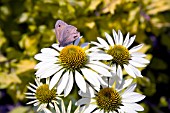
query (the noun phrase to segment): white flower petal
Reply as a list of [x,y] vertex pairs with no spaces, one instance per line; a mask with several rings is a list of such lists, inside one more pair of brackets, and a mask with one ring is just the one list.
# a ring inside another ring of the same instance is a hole
[[90,113],[98,106],[91,104],[90,104],[85,110],[83,113]]
[[24,98],[31,99],[36,99],[36,97],[34,96],[27,96]]
[[50,83],[49,84],[49,89],[51,90],[58,82],[60,78],[61,77],[64,70],[61,70],[55,74],[51,79]]
[[105,40],[101,38],[97,37],[97,40],[107,49],[109,49],[109,46]]
[[144,64],[142,64],[138,62],[131,60],[129,60],[129,63],[134,66],[137,67],[146,67],[146,65]]
[[98,74],[91,70],[86,68],[82,68],[81,70],[83,74],[88,81],[95,86],[100,87],[100,83],[98,79],[97,80],[95,76],[100,76]]
[[129,42],[129,31],[128,34],[127,34],[125,39],[123,43],[123,46],[126,47],[127,47],[127,46]]
[[69,72],[67,70],[67,73],[66,71],[60,80],[58,84],[57,91],[58,94],[61,94],[66,86],[68,81],[69,76]]
[[120,106],[121,113],[138,113],[135,111],[131,108],[127,106]]
[[90,61],[90,64],[95,64],[99,66],[101,66],[107,69],[112,69],[110,67],[103,63],[98,61]]
[[37,91],[29,86],[27,86],[28,89],[35,93]]
[[116,46],[118,43],[118,36],[115,30],[114,29],[112,30],[114,39]]
[[37,110],[38,111],[39,111],[46,107],[47,105],[47,103],[43,103],[45,104],[40,104],[40,105]]
[[38,88],[38,87],[31,83],[29,83],[30,85],[31,86],[36,89]]
[[124,103],[124,106],[129,106],[127,107],[131,108],[136,111],[143,111],[144,109],[141,105],[134,103]]
[[120,65],[118,65],[117,71],[117,75],[120,79],[121,81],[123,77],[122,70],[122,69]]
[[113,57],[110,55],[103,53],[96,53],[94,52],[87,55],[91,56],[88,58],[91,60],[111,60]]
[[52,103],[54,104],[54,106],[56,113],[60,113],[60,111],[58,107],[56,102]]
[[125,64],[123,65],[125,69],[125,70],[128,74],[134,78],[136,78],[136,76],[134,72],[133,73],[133,69]]
[[114,43],[112,38],[109,34],[105,32],[105,35],[107,40],[111,46],[114,46]]
[[145,54],[138,52],[134,52],[130,54],[132,55],[130,56],[139,57],[146,57],[146,54]]
[[49,70],[53,69],[55,66],[56,68],[60,66],[57,64],[45,64],[45,65],[38,69],[35,74],[36,75],[39,77],[38,75],[41,75]]
[[25,104],[28,104],[26,105],[32,104],[36,102],[38,102],[38,100],[34,100],[32,101],[31,101]]
[[136,76],[140,77],[144,77],[141,75],[141,71],[140,71],[136,68],[130,64],[127,65],[132,69]]
[[86,66],[91,68],[95,71],[101,74],[102,75],[107,77],[111,77],[112,76],[110,72],[106,69],[100,66],[92,64],[87,64]]
[[85,51],[87,53],[91,51],[96,52],[98,52],[102,50],[98,49],[100,47],[92,47],[88,49]]
[[120,30],[118,30],[118,44],[121,45],[123,44],[123,36]]
[[132,60],[138,62],[142,64],[142,63],[146,63],[146,64],[150,62],[150,61],[144,58],[136,57],[131,57]]
[[128,79],[126,80],[122,80],[122,83],[119,85],[118,90],[119,91],[127,87],[132,83],[133,79]]
[[39,101],[35,103],[34,102],[33,106],[37,106],[41,103]]
[[75,71],[75,80],[77,85],[81,91],[86,92],[86,83],[84,79],[81,74],[77,71]]
[[45,73],[36,74],[37,76],[41,78],[45,78],[49,77],[54,74],[62,68],[62,67],[55,66],[50,68],[47,70],[43,72]]
[[72,103],[70,100],[68,107],[67,108],[67,113],[71,113],[71,109]]
[[34,57],[35,59],[40,61],[47,62],[57,62],[58,58],[57,57],[49,56],[43,53],[38,53],[40,54],[36,54]]
[[78,100],[75,104],[77,106],[79,106],[85,104],[89,104],[91,100],[89,99],[91,98],[82,98]]
[[129,93],[122,95],[122,102],[127,102],[125,103],[129,102],[128,103],[138,102],[144,99],[146,97],[144,95],[134,92],[130,92],[132,93]]
[[59,51],[60,51],[65,47],[59,47],[59,44],[52,44],[52,47],[58,50]]
[[131,84],[123,93],[122,95],[125,95],[129,93],[134,91],[136,87],[136,84]]
[[95,93],[93,88],[87,84],[86,83],[87,88],[86,86],[86,92],[85,93],[80,90],[78,93],[80,96],[89,98],[90,97],[95,97]]
[[39,69],[43,67],[49,67],[50,65],[54,65],[54,63],[50,62],[40,62],[33,68],[35,69]]
[[128,51],[131,53],[135,52],[139,50],[143,47],[144,44],[140,44],[136,46],[135,46]]
[[71,92],[73,85],[73,80],[74,82],[73,77],[72,71],[71,73],[70,71],[69,78],[69,79],[65,89],[64,90],[64,97],[65,97]]
[[105,47],[103,46],[105,45],[102,45],[96,42],[92,41],[91,40],[91,44],[93,44],[101,48]]
[[127,44],[126,48],[130,47],[131,45],[134,41],[136,37],[137,36],[134,36],[129,39],[129,43]]
[[49,48],[45,48],[41,49],[41,52],[44,54],[51,56],[59,56],[59,52],[56,51],[56,50]]
[[30,96],[28,95],[34,96],[36,94],[34,93],[25,93],[23,94]]
[[43,108],[43,111],[46,113],[52,113],[49,109],[45,108]]

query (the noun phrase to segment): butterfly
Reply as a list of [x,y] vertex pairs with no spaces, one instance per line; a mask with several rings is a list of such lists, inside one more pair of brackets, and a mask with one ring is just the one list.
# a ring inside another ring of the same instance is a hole
[[69,25],[63,21],[61,20],[57,20],[56,24],[55,25],[55,31],[57,39],[59,43],[59,46],[62,47],[66,46],[70,44],[78,38],[80,37],[80,32],[78,32],[76,27],[71,25]]

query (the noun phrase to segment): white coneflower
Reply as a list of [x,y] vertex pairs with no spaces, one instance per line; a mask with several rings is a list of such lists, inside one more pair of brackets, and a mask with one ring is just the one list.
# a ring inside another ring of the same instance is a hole
[[54,89],[54,88],[50,90],[49,87],[49,78],[46,79],[46,84],[44,84],[41,82],[40,81],[38,78],[35,78],[36,85],[35,85],[31,83],[28,83],[31,85],[27,87],[31,92],[25,93],[26,94],[26,98],[31,99],[31,101],[26,104],[33,104],[35,106],[39,106],[37,110],[37,111],[44,110],[44,108],[47,108],[49,106],[56,109],[56,112],[58,108],[57,103],[58,103],[57,100],[61,98],[56,94],[56,89]]
[[141,94],[134,92],[134,90],[136,86],[136,84],[131,84],[132,80],[132,79],[127,80],[123,80],[123,78],[121,83],[113,81],[116,80],[111,78],[108,81],[108,86],[102,86],[102,88],[96,88],[89,86],[88,86],[87,90],[89,90],[85,93],[84,94],[81,90],[79,93],[80,96],[82,96],[82,99],[78,100],[76,103],[76,105],[81,106],[80,111],[82,111],[84,113],[137,113],[137,111],[142,111],[144,110],[143,107],[136,103],[137,102],[138,102],[145,98],[145,96]]
[[113,40],[112,38],[109,34],[105,33],[106,38],[108,42],[107,42],[103,39],[98,37],[97,39],[99,42],[100,43],[94,42],[92,41],[91,43],[95,45],[99,48],[103,48],[107,54],[111,55],[113,58],[112,60],[108,61],[110,66],[112,66],[113,70],[116,70],[116,75],[118,75],[121,80],[122,78],[122,69],[124,66],[125,71],[130,75],[135,78],[137,77],[135,76],[142,77],[141,72],[136,68],[141,67],[145,67],[149,62],[148,60],[144,58],[146,55],[142,53],[138,52],[137,51],[143,47],[143,44],[138,44],[140,45],[135,46],[130,49],[129,48],[134,41],[135,40],[135,36],[129,38],[129,32],[126,36],[125,40],[123,42],[123,36],[120,30],[118,31],[118,35],[113,29]]
[[57,83],[57,93],[60,94],[64,91],[64,96],[68,95],[72,89],[74,81],[74,77],[78,87],[84,92],[86,91],[86,80],[95,86],[100,86],[101,83],[104,83],[102,79],[101,80],[101,75],[104,75],[108,77],[112,76],[108,70],[111,68],[97,60],[108,60],[112,59],[112,56],[104,53],[92,52],[90,51],[95,51],[95,48],[91,48],[89,49],[85,48],[88,44],[89,43],[85,43],[80,46],[78,46],[78,44],[80,40],[80,39],[81,38],[77,39],[73,45],[69,45],[64,47],[59,47],[58,44],[54,44],[53,43],[52,48],[47,48],[41,49],[41,53],[35,55],[35,59],[42,61],[36,65],[34,69],[38,69],[36,73],[35,73],[37,77],[44,78],[50,77],[51,76],[50,86],[49,86],[51,90]]

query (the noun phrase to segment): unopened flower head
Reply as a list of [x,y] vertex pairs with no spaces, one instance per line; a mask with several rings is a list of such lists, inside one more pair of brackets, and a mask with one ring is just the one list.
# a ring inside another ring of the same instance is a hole
[[28,89],[32,92],[24,93],[26,94],[26,98],[31,99],[31,101],[26,104],[33,104],[35,106],[39,106],[37,110],[38,111],[43,110],[43,109],[48,107],[49,106],[53,108],[55,107],[55,109],[58,109],[57,102],[58,104],[57,100],[61,98],[56,94],[56,89],[54,89],[54,88],[50,90],[49,87],[49,78],[46,79],[46,83],[45,84],[41,83],[39,79],[37,78],[35,78],[36,85],[35,85],[31,83],[30,82],[30,86],[28,86]]
[[56,84],[57,86],[57,93],[60,94],[64,91],[64,96],[68,95],[72,89],[74,81],[74,77],[77,85],[84,93],[86,90],[86,80],[95,86],[100,86],[101,83],[104,83],[100,75],[107,75],[105,76],[110,77],[112,76],[108,70],[110,67],[104,64],[97,60],[108,60],[112,59],[112,56],[105,53],[91,52],[92,50],[95,51],[95,48],[93,48],[87,49],[86,47],[89,43],[85,43],[80,46],[78,46],[78,44],[80,40],[80,38],[78,38],[75,42],[74,44],[63,47],[59,47],[59,45],[58,44],[54,44],[53,43],[52,48],[47,48],[41,49],[41,53],[35,55],[35,59],[42,61],[36,65],[34,69],[38,69],[36,73],[35,73],[37,77],[44,78],[46,78],[52,76],[50,82],[49,86],[51,90]]
[[136,86],[136,84],[131,84],[132,80],[133,79],[123,80],[123,78],[121,83],[115,81],[115,78],[109,78],[108,81],[108,85],[106,86],[103,85],[102,88],[96,88],[89,86],[88,85],[88,90],[85,94],[81,91],[79,91],[79,95],[82,96],[82,99],[78,100],[75,104],[81,106],[80,111],[82,111],[84,113],[92,113],[90,112],[97,113],[133,113],[138,111],[142,111],[144,110],[143,107],[136,103],[137,102],[138,102],[145,98],[145,96],[141,94],[134,92],[134,90]]
[[135,36],[131,37],[129,37],[129,32],[126,36],[125,40],[123,42],[123,36],[120,30],[118,31],[118,35],[113,29],[113,39],[110,35],[106,33],[105,34],[107,41],[107,42],[103,39],[98,37],[97,39],[99,42],[100,43],[94,42],[92,41],[91,43],[95,45],[99,48],[103,48],[107,54],[111,55],[113,58],[112,60],[108,61],[108,64],[116,71],[116,75],[118,75],[121,80],[122,78],[122,69],[124,68],[126,72],[134,78],[136,78],[136,76],[141,77],[142,77],[141,72],[136,68],[141,67],[145,67],[149,62],[148,60],[144,58],[146,55],[142,53],[138,52],[137,51],[141,49],[143,46],[143,44],[140,44],[136,46],[130,48],[130,47],[134,41],[135,40]]

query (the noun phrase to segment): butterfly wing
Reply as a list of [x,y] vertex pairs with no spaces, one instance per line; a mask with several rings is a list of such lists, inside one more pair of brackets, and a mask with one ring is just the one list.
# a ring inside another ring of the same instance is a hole
[[57,39],[59,43],[63,42],[63,37],[62,39],[61,35],[63,31],[66,27],[67,25],[68,27],[68,24],[61,20],[57,20],[56,24],[55,25],[55,31]]
[[60,46],[65,46],[71,43],[77,39],[79,36],[80,38],[80,32],[77,31],[77,28],[71,25],[68,25],[68,27],[67,25],[61,34],[61,37],[63,37],[63,39],[60,44]]

